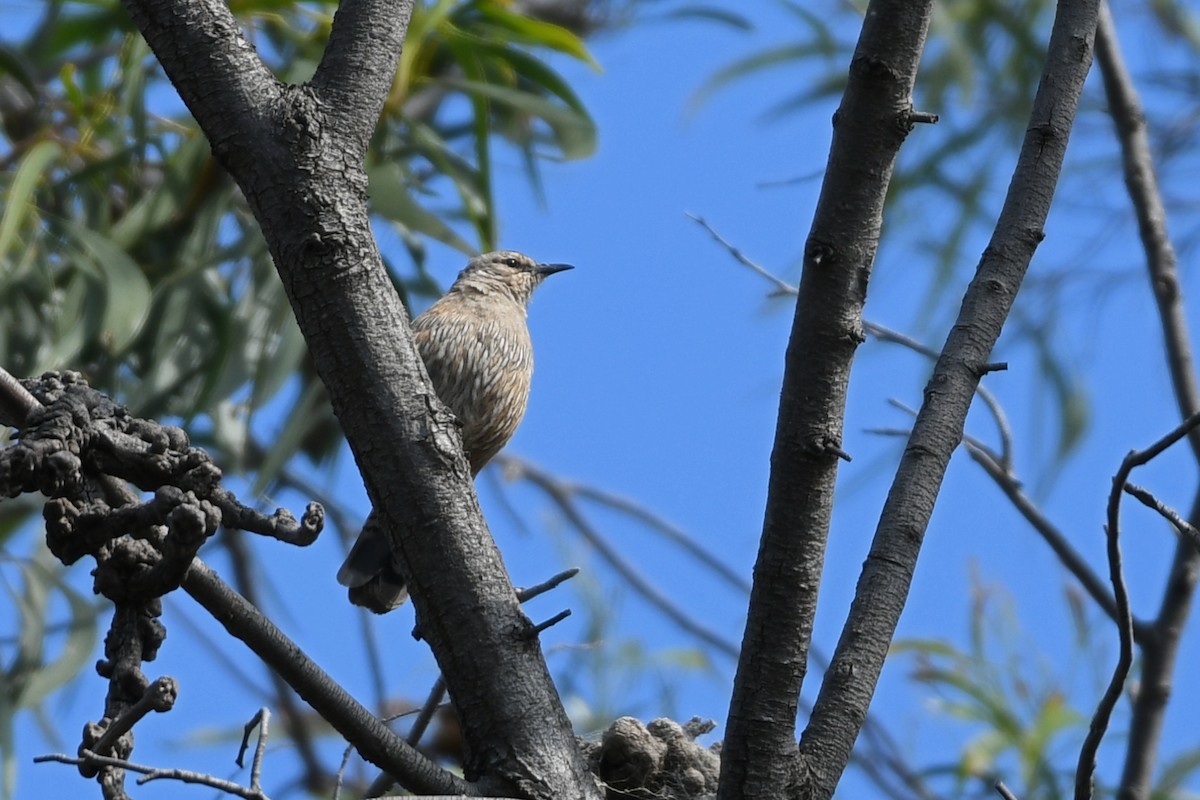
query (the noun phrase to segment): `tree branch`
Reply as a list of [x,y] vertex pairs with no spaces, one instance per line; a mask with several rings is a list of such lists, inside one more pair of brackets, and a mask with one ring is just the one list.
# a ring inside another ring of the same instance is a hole
[[[434,392],[411,337],[405,310],[383,266],[369,223],[361,147],[378,111],[395,70],[411,4],[405,0],[354,0],[338,15],[328,54],[313,85],[283,87],[259,63],[222,0],[124,0],[183,100],[211,141],[215,155],[240,187],[263,232],[299,325],[363,477],[373,506],[379,511],[409,582],[420,629],[433,651],[464,727],[471,759],[463,766],[469,779],[484,778],[491,793],[514,789],[535,798],[597,797],[536,640],[526,635],[534,626],[521,611],[499,553],[481,515],[456,424]],[[333,86],[337,80],[355,80],[367,76],[356,90]]]
[[722,557],[706,548],[683,530],[632,499],[587,484],[555,477],[524,459],[501,453],[494,460],[501,468],[506,478],[514,479],[527,478],[536,473],[539,479],[530,481],[536,484],[552,483],[565,498],[576,497],[593,502],[618,512],[644,524],[652,531],[678,546],[734,589],[748,596],[750,592],[750,582],[728,564]]
[[1200,549],[1200,530],[1183,518],[1178,511],[1167,505],[1143,487],[1132,484],[1128,484],[1124,487],[1124,491],[1137,499],[1147,507],[1157,512],[1173,526],[1179,536],[1189,541],[1194,548]]
[[[1110,111],[1121,148],[1127,189],[1136,213],[1152,289],[1157,304],[1169,372],[1181,416],[1187,418],[1200,411],[1200,398],[1174,252],[1166,227],[1166,214],[1153,165],[1145,117],[1137,92],[1123,60],[1110,9],[1105,5],[1101,11],[1097,36],[1097,58]],[[1141,688],[1133,705],[1125,761],[1117,795],[1122,800],[1149,796],[1167,700],[1172,688],[1180,638],[1191,610],[1200,566],[1200,552],[1183,539],[1178,540],[1157,616],[1153,623],[1155,642],[1142,648]],[[1200,523],[1200,493],[1196,495],[1187,521],[1195,527]],[[1196,461],[1200,463],[1200,431],[1193,430],[1188,438]]]
[[[227,4],[221,0],[127,0],[123,5],[162,65],[183,100],[204,131],[215,153],[240,151],[249,160],[263,154],[266,135],[270,125],[268,115],[282,94],[283,88],[244,37]],[[178,81],[172,76],[190,73],[191,79]]]
[[690,616],[646,578],[588,522],[572,499],[572,489],[527,462],[506,461],[507,469],[519,470],[518,474],[545,493],[555,504],[567,520],[615,571],[640,595],[684,631],[730,658],[736,658],[738,654],[737,645]]
[[950,456],[962,438],[966,414],[979,381],[1043,231],[1091,58],[1098,0],[1063,0],[1058,6],[1042,78],[1035,98],[1028,130],[994,235],[983,255],[925,393],[925,398],[887,499],[856,592],[852,607],[800,744],[803,778],[812,782],[814,797],[829,798],[839,779],[873,695],[887,651],[906,600],[916,560]]
[[787,351],[766,508],[745,632],[730,705],[718,798],[787,797],[795,787],[795,723],[799,694],[806,672],[841,445],[850,365],[862,337],[861,312],[880,234],[885,196],[899,148],[913,125],[912,90],[933,4],[927,1],[874,0],[869,4],[840,107],[834,118],[834,132],[826,174],[805,251],[801,285]]
[[310,84],[325,101],[328,113],[341,117],[343,134],[356,144],[356,149],[347,155],[356,165],[361,163],[396,74],[396,65],[412,11],[413,0],[342,0],[335,15],[328,43]]
[[1119,515],[1121,498],[1133,469],[1151,461],[1172,445],[1200,427],[1200,414],[1194,414],[1145,450],[1131,452],[1123,460],[1120,468],[1114,478],[1108,501],[1106,531],[1108,559],[1118,613],[1118,630],[1120,638],[1119,657],[1109,684],[1096,710],[1080,754],[1076,773],[1075,800],[1090,800],[1093,794],[1093,781],[1097,751],[1105,733],[1112,711],[1122,692],[1133,660],[1132,615],[1123,575],[1119,542]]
[[425,793],[478,794],[478,790],[463,780],[442,769],[412,748],[344,690],[261,613],[227,585],[201,559],[195,559],[181,586],[234,636],[242,641],[271,668],[280,674],[299,695],[360,751],[363,757],[400,779],[410,789]]
[[[1061,562],[1102,610],[1115,621],[1119,618],[1115,600],[1098,575],[1071,544],[1068,538],[1050,521],[1024,492],[1015,476],[1003,470],[994,455],[981,446],[968,440],[964,442],[970,455],[992,479],[1017,510],[1050,547]],[[1154,635],[1150,625],[1141,620],[1135,619],[1133,624],[1134,640],[1141,645],[1148,643]]]

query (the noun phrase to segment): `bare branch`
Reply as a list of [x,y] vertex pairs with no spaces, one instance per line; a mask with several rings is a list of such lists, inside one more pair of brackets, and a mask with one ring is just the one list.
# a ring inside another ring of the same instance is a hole
[[1191,543],[1193,547],[1200,549],[1200,529],[1188,522],[1174,509],[1168,506],[1143,487],[1132,484],[1126,484],[1124,491],[1137,499],[1145,505],[1160,514],[1175,528],[1179,535]]
[[243,758],[247,749],[250,735],[257,726],[259,733],[251,767],[250,788],[255,791],[261,791],[261,773],[269,731],[270,711],[264,707],[259,710],[256,714],[244,727],[243,737],[235,763],[240,767],[244,767]]
[[566,581],[576,576],[581,571],[576,566],[560,572],[543,582],[527,588],[516,589],[519,601],[523,603],[552,590]]
[[[963,445],[974,461],[981,466],[1035,530],[1048,544],[1062,563],[1077,579],[1092,598],[1115,622],[1118,618],[1115,601],[1099,577],[1067,539],[1044,515],[1023,491],[1021,483],[1012,472],[1001,465],[1001,459],[984,444],[971,436],[963,435]],[[1150,625],[1139,620],[1134,620],[1134,639],[1140,643],[1148,643],[1154,635]],[[911,429],[888,428],[873,428],[866,431],[874,434],[907,438],[912,435]],[[899,401],[891,398],[888,403],[915,417],[917,412]]]
[[1003,800],[1019,800],[1008,788],[1003,781],[997,781],[994,787]]
[[[1105,1],[1102,5],[1097,33],[1096,54],[1109,108],[1120,144],[1127,188],[1137,219],[1151,284],[1162,324],[1168,366],[1179,410],[1184,417],[1200,411],[1200,396],[1177,271],[1177,257],[1167,229],[1167,217],[1154,167],[1145,115],[1135,85],[1124,63],[1110,7]],[[1194,432],[1189,440],[1194,454],[1200,462],[1200,432]]]
[[[1002,406],[992,392],[981,384],[976,387],[976,394],[985,405],[996,423],[1001,442],[1000,453],[1000,460],[1007,470],[1011,468],[1013,443],[1011,427]],[[938,357],[937,351],[908,336],[876,323],[864,320],[864,329],[878,340],[898,344],[936,361]]]
[[34,763],[55,762],[93,769],[100,767],[134,772],[144,775],[136,782],[141,785],[153,780],[176,780],[186,783],[207,786],[228,794],[248,800],[270,800],[261,790],[242,786],[236,783],[207,774],[187,770],[155,768],[120,759],[102,755],[83,748],[78,756],[71,756],[64,754],[52,754],[34,757]]
[[644,524],[649,528],[680,547],[731,586],[748,595],[750,590],[750,583],[739,573],[730,567],[728,562],[707,549],[680,528],[631,499],[606,491],[594,486],[556,477],[525,460],[514,456],[501,454],[494,460],[500,465],[505,477],[511,480],[521,479],[530,475],[537,475],[541,481],[554,483],[562,493],[591,501],[619,512]]
[[[797,295],[799,290],[745,255],[740,249],[721,235],[703,218],[687,214],[701,225],[739,262],[751,269],[776,287],[772,295],[782,294]],[[994,418],[1001,438],[1002,463],[1008,468],[1012,462],[1012,439],[1011,428],[1002,407],[992,392],[980,384],[975,390]],[[938,352],[913,338],[882,325],[863,319],[862,324],[865,331],[880,341],[898,344],[935,361],[938,357]],[[981,370],[981,375],[991,371],[1007,370],[1007,363],[984,364]]]
[[0,366],[0,424],[15,427],[20,427],[28,415],[41,406],[40,402],[13,376]]
[[538,636],[547,629],[569,617],[572,613],[570,609],[564,609],[564,610],[538,624],[527,633],[530,638],[534,638]]
[[746,266],[776,286],[776,290],[770,296],[797,296],[799,288],[783,280],[744,254],[741,250],[726,239],[719,233],[703,218],[687,212],[686,216],[696,222],[701,226],[740,263]]
[[222,522],[228,527],[272,537],[282,542],[299,546],[307,546],[315,542],[324,526],[325,510],[319,503],[309,503],[300,521],[286,508],[278,508],[269,516],[239,502],[233,494],[218,486],[210,498],[222,511]]
[[551,476],[524,463],[522,467],[524,477],[541,490],[551,499],[570,523],[612,568],[638,593],[682,629],[731,658],[737,658],[738,646],[721,636],[690,616],[642,575],[637,569],[590,524],[575,504],[571,493]]
[[[1097,574],[1072,545],[1069,540],[1041,511],[1023,491],[1020,481],[1010,472],[1004,470],[993,455],[976,442],[968,440],[963,442],[972,458],[1006,495],[1015,508],[1052,549],[1059,560],[1075,577],[1087,593],[1112,620],[1118,621],[1118,611],[1113,596]],[[1134,640],[1140,644],[1146,644],[1152,639],[1153,632],[1148,624],[1140,620],[1134,620]]]
[[411,746],[417,747],[434,715],[441,706],[445,698],[446,688],[444,680],[439,676],[432,687],[425,703],[422,707],[417,717],[412,724],[406,739]]
[[267,618],[224,583],[208,566],[196,558],[184,579],[183,588],[215,617],[232,635],[246,643],[262,660],[280,674],[314,709],[355,746],[365,758],[403,781],[406,786],[416,791],[467,794],[478,793],[473,786],[432,763],[397,736],[315,664]]
[[[1138,220],[1152,290],[1156,301],[1168,367],[1177,404],[1184,418],[1200,411],[1200,396],[1173,247],[1166,227],[1166,213],[1155,175],[1145,117],[1133,82],[1124,64],[1109,7],[1102,6],[1097,37],[1097,55],[1109,108],[1121,147],[1127,188]],[[1117,794],[1121,797],[1144,797],[1150,794],[1167,701],[1171,693],[1181,634],[1193,603],[1200,560],[1200,552],[1182,538],[1178,541],[1154,626],[1157,637],[1153,647],[1144,648],[1140,691],[1133,705],[1124,766]],[[1194,457],[1200,462],[1200,433],[1193,431],[1189,438]],[[1195,495],[1189,521],[1200,522],[1200,493]]]
[[338,5],[327,45],[310,84],[323,97],[327,111],[341,118],[344,136],[356,146],[349,156],[357,162],[361,161],[395,77],[398,60],[413,5],[412,0],[343,0]]
[[[440,674],[432,687],[426,700],[412,724],[406,738],[407,743],[413,747],[417,748],[425,732],[437,711],[441,708],[446,696],[446,685]],[[395,780],[387,771],[378,775],[363,794],[364,798],[373,798],[382,796],[395,785]]]
[[[910,586],[923,537],[951,455],[962,438],[967,412],[979,381],[1042,234],[1091,59],[1098,0],[1064,0],[1058,4],[1044,69],[1018,161],[993,238],[984,252],[928,386],[922,406],[889,493],[841,636],[800,743],[800,775],[812,780],[814,797],[829,798],[852,748],[873,693]],[[771,752],[785,752],[781,744],[765,748]]]
[[119,738],[132,729],[135,724],[151,712],[162,713],[171,710],[178,695],[178,685],[174,678],[166,676],[157,679],[146,688],[139,701],[126,709],[124,713],[107,725],[101,737],[94,742],[90,749],[95,753],[107,755]]
[[1119,541],[1119,516],[1121,495],[1128,483],[1128,478],[1133,469],[1151,461],[1173,444],[1200,427],[1200,414],[1194,414],[1145,450],[1132,452],[1127,455],[1114,478],[1108,501],[1106,532],[1110,573],[1118,615],[1118,630],[1120,638],[1119,658],[1108,687],[1097,707],[1080,753],[1076,775],[1075,800],[1090,800],[1093,792],[1093,779],[1096,763],[1096,754],[1107,728],[1109,718],[1123,690],[1133,659],[1133,621],[1122,568],[1122,559]]

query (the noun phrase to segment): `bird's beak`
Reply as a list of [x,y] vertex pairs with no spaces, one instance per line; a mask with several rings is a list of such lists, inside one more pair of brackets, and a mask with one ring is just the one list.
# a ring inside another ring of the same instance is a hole
[[536,270],[538,274],[544,277],[556,273],[574,268],[574,266],[569,264],[555,263],[549,264],[538,264]]

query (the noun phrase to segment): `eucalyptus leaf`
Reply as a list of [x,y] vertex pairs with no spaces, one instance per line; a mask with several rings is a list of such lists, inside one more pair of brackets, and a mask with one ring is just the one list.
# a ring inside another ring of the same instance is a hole
[[544,97],[517,89],[461,79],[445,78],[442,82],[446,85],[461,89],[475,96],[485,98],[524,112],[542,120],[554,130],[556,144],[561,150],[564,157],[570,159],[584,158],[594,153],[596,146],[596,129],[591,119],[577,109],[556,103]]
[[11,183],[5,193],[3,214],[0,218],[0,259],[7,262],[7,254],[13,245],[19,229],[26,216],[35,205],[34,191],[38,183],[49,170],[51,165],[62,156],[62,148],[52,141],[44,141],[33,146],[22,158]]
[[70,222],[63,221],[64,228],[92,258],[103,275],[105,294],[105,311],[100,336],[111,352],[121,352],[139,331],[149,311],[151,294],[149,283],[139,267],[127,253],[106,237]]
[[368,169],[372,212],[408,229],[424,234],[468,254],[472,253],[474,248],[439,217],[418,204],[408,189],[402,169],[397,163],[374,163]]

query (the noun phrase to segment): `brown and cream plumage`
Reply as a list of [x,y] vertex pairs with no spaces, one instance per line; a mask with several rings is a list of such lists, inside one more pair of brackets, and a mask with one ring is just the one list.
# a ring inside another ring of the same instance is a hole
[[[526,411],[533,369],[532,345],[526,321],[526,307],[534,291],[546,276],[572,267],[564,264],[541,264],[516,251],[496,251],[473,257],[447,293],[412,322],[415,341],[439,398],[451,409],[462,427],[463,446],[474,476],[508,443]],[[340,583],[349,587],[351,601],[381,614],[402,604],[407,596],[403,577],[394,565],[387,536],[372,513],[337,576]]]

